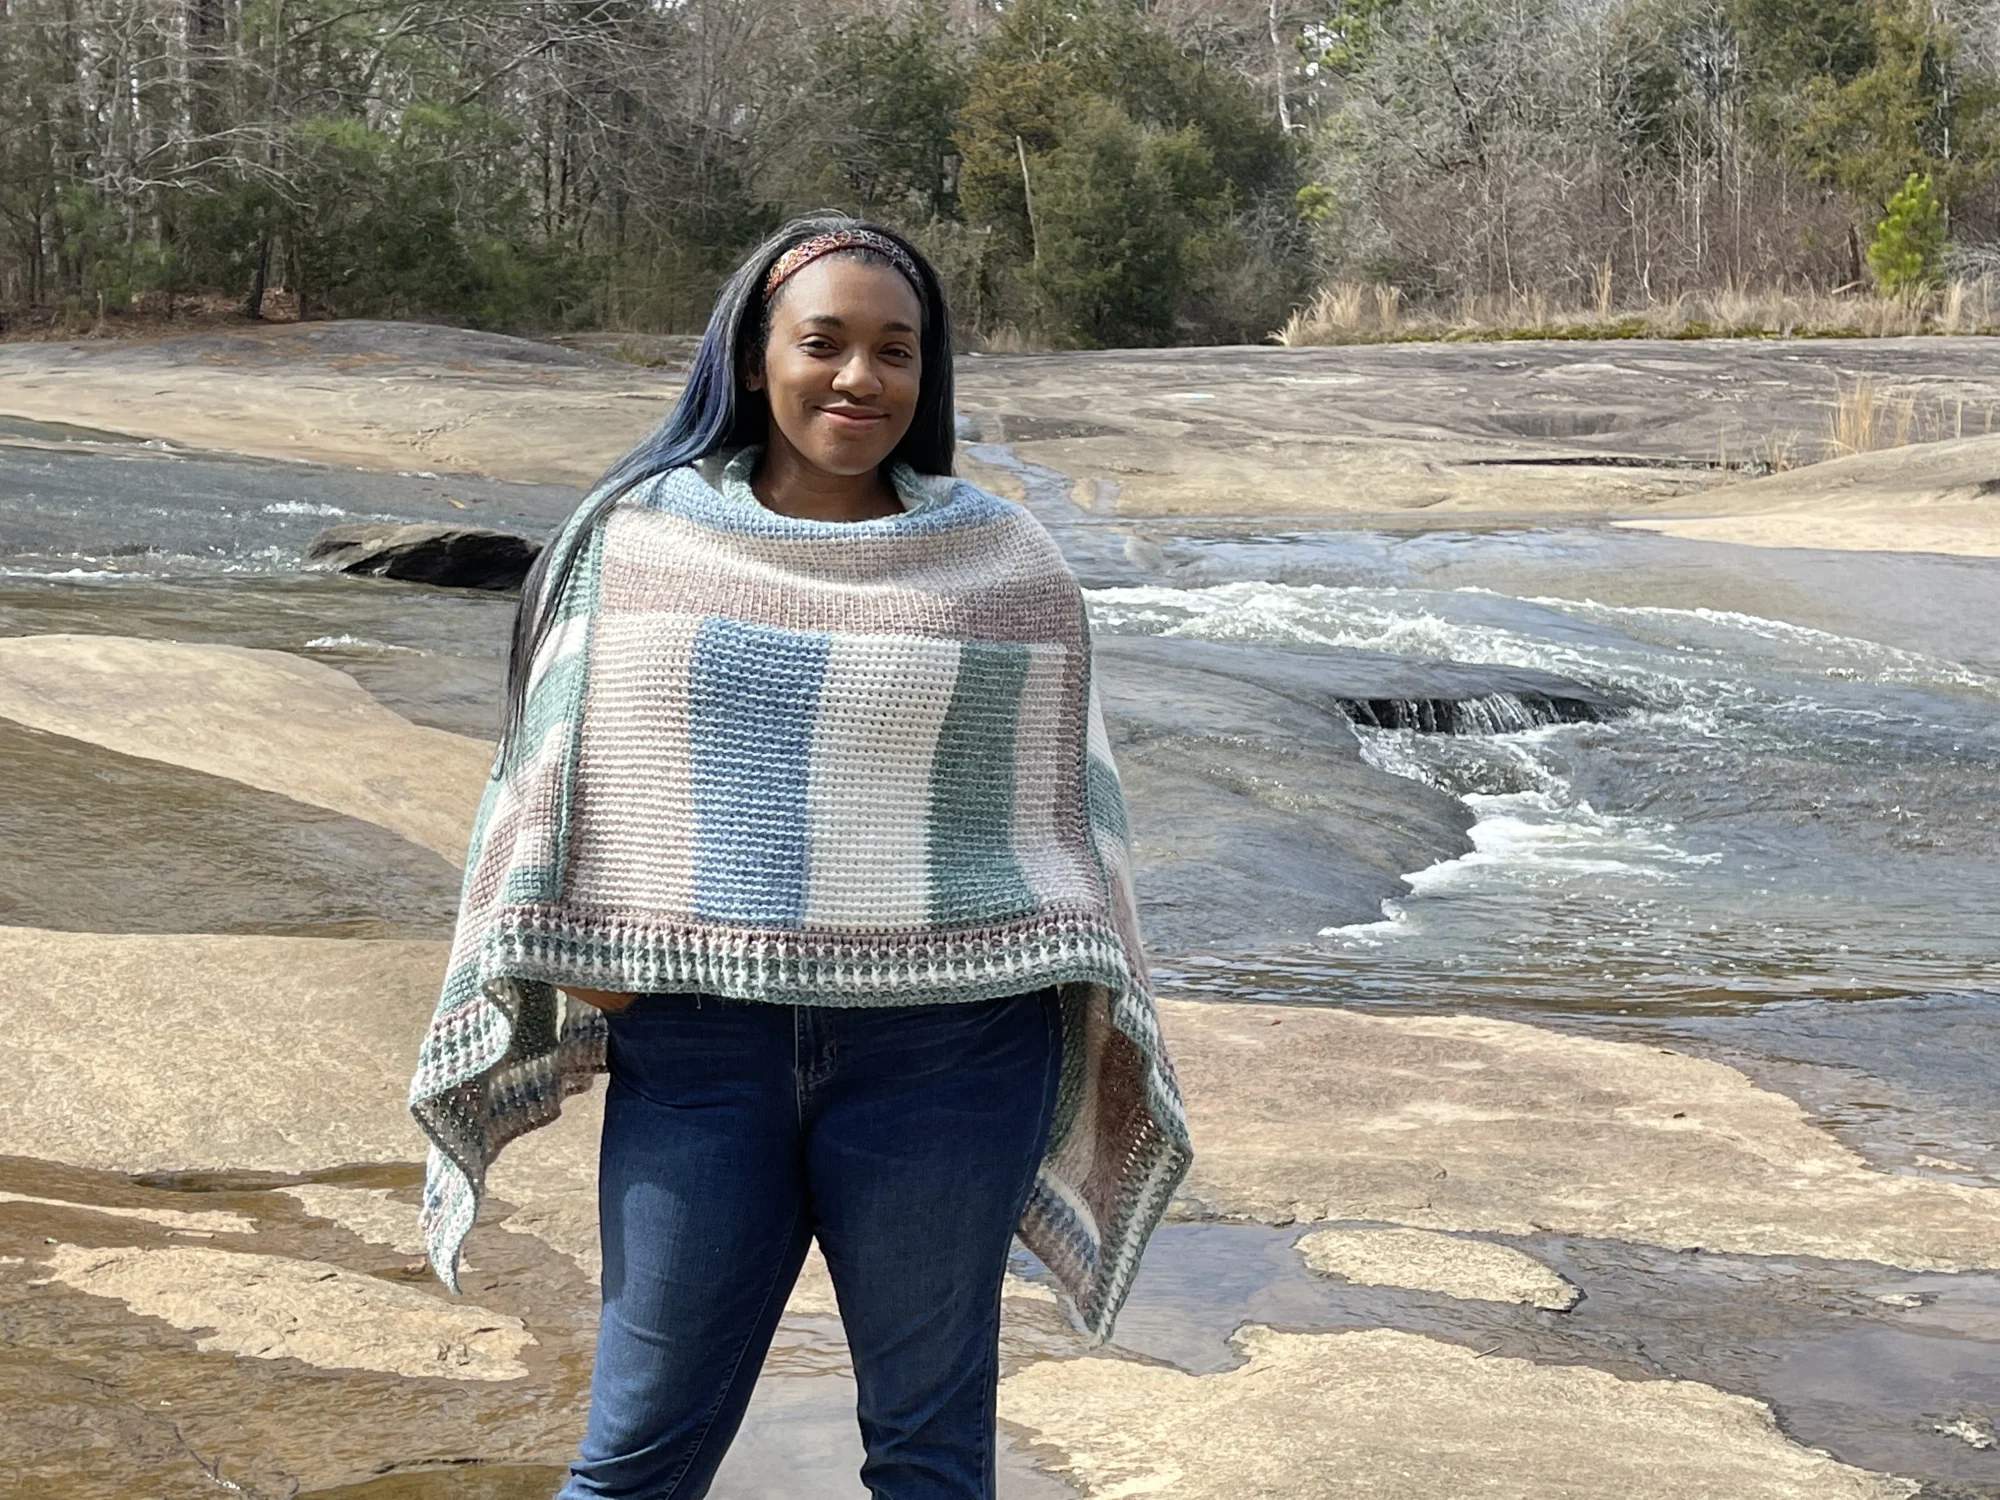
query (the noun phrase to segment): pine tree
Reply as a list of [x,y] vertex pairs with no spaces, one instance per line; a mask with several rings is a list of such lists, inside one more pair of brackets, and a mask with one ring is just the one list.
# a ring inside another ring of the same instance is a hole
[[1867,254],[1867,263],[1881,290],[1893,294],[1917,291],[1938,285],[1946,235],[1941,207],[1933,191],[1929,174],[1910,173],[1902,187],[1889,199],[1885,213],[1877,226]]

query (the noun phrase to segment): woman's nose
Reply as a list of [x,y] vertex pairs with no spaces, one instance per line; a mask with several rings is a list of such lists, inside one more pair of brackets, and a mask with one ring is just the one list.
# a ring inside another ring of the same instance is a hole
[[834,380],[834,388],[845,393],[868,395],[879,393],[882,388],[882,382],[874,367],[874,362],[865,352],[857,351],[842,366]]

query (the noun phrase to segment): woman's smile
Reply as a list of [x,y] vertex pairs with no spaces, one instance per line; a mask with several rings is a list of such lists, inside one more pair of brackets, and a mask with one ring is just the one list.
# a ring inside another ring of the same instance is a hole
[[859,432],[870,430],[889,419],[889,413],[876,409],[862,407],[846,403],[821,404],[817,409],[833,421],[837,428],[844,428]]

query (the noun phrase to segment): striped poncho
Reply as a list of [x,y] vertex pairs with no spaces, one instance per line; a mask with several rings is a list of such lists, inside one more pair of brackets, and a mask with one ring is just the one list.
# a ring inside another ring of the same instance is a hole
[[1064,1054],[1054,1127],[1019,1234],[1051,1270],[1087,1333],[1107,1334],[1150,1234],[1190,1161],[1181,1097],[1157,1030],[1136,923],[1123,799],[1098,712],[1081,593],[1050,538],[1024,510],[962,481],[895,472],[903,513],[847,524],[788,518],[761,507],[747,485],[754,448],[721,465],[679,469],[630,490],[597,525],[556,539],[577,558],[533,667],[520,728],[499,751],[473,829],[449,971],[411,1086],[411,1109],[432,1143],[422,1217],[432,1263],[450,1286],[490,1161],[509,1140],[549,1120],[604,1067],[607,1023],[597,1010],[563,1001],[555,987],[703,993],[771,1002],[877,1006],[995,998],[1057,985],[1064,1001]]

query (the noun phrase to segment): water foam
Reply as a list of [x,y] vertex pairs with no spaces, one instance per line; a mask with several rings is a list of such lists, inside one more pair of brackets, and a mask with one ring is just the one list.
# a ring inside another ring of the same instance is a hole
[[10,578],[33,579],[97,580],[108,579],[146,579],[156,575],[113,569],[89,569],[78,567],[63,569],[45,569],[18,567],[0,567],[0,577]]
[[[1692,853],[1671,842],[1672,826],[1599,812],[1588,801],[1571,799],[1559,778],[1551,778],[1551,790],[1463,796],[1477,817],[1468,834],[1473,850],[1402,876],[1415,898],[1502,888],[1518,893],[1523,887],[1573,891],[1584,881],[1614,877],[1625,883],[1652,886],[1679,884],[1693,868],[1717,863],[1721,853]],[[1415,913],[1402,901],[1386,900],[1380,921],[1322,928],[1319,936],[1358,940],[1370,947],[1416,930]]]
[[303,649],[334,650],[358,650],[423,654],[419,648],[383,642],[346,633],[317,637],[304,643]]
[[1473,793],[1464,799],[1479,817],[1469,832],[1474,850],[1404,877],[1416,892],[1434,891],[1467,881],[1496,866],[1566,885],[1575,876],[1619,874],[1673,883],[1681,878],[1686,867],[1715,863],[1720,854],[1692,854],[1667,841],[1673,827],[1602,813],[1583,800],[1571,801],[1550,792],[1525,792],[1494,795]]
[[1496,718],[1485,733],[1445,735],[1357,726],[1363,759],[1387,773],[1418,780],[1462,799],[1475,815],[1469,853],[1405,875],[1413,900],[1385,903],[1382,921],[1324,929],[1323,934],[1375,947],[1420,929],[1426,899],[1461,890],[1572,890],[1607,881],[1644,887],[1678,883],[1720,855],[1692,853],[1676,844],[1672,824],[1601,812],[1576,794],[1562,767],[1579,734],[1648,734],[1665,728],[1680,739],[1718,739],[1731,731],[1732,710],[1771,699],[1735,675],[1727,662],[1613,629],[1581,631],[1554,600],[1519,601],[1481,591],[1437,593],[1330,585],[1241,581],[1191,589],[1153,586],[1092,591],[1092,620],[1101,628],[1250,643],[1319,646],[1553,671],[1640,703],[1640,711],[1614,728],[1560,724],[1524,726]]
[[326,503],[292,500],[271,502],[262,507],[262,513],[277,515],[306,515],[324,517],[346,516],[350,513],[340,507]]
[[[1706,607],[1628,606],[1549,596],[1515,597],[1473,585],[1442,592],[1350,586],[1239,581],[1200,587],[1141,586],[1090,591],[1092,621],[1113,632],[1168,634],[1223,641],[1363,649],[1419,658],[1535,668],[1620,692],[1656,709],[1680,706],[1707,695],[1692,685],[1703,681],[1726,690],[1744,657],[1841,681],[1978,691],[2000,697],[2000,678],[1924,653],[1752,614]],[[1556,617],[1541,630],[1473,616],[1494,606],[1542,611]],[[1608,633],[1586,640],[1558,639],[1565,619],[1605,627]]]
[[1240,581],[1196,588],[1141,586],[1093,590],[1087,596],[1093,625],[1114,633],[1157,634],[1244,643],[1368,650],[1419,659],[1521,667],[1553,672],[1656,708],[1676,707],[1688,700],[1684,678],[1648,663],[1650,651],[1635,641],[1624,651],[1615,641],[1597,638],[1585,644],[1553,639],[1492,621],[1455,618],[1444,612],[1458,602],[1453,594],[1347,586]]
[[[1943,658],[1878,642],[1742,612],[1703,607],[1624,606],[1535,595],[1522,601],[1555,609],[1572,615],[1627,626],[1655,622],[1680,631],[1698,625],[1715,634],[1718,648],[1742,653],[1748,639],[1791,649],[1783,658],[1795,665],[1819,664],[1830,677],[1904,685],[1970,688],[2000,696],[2000,680]],[[1489,593],[1494,591],[1468,588],[1462,592]]]

